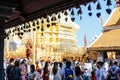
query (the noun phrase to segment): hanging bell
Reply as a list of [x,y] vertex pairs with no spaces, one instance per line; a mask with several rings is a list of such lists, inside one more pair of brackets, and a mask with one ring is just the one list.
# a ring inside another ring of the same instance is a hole
[[28,29],[28,32],[31,32],[31,29]]
[[14,28],[12,32],[14,33],[14,31],[15,33]]
[[43,36],[43,32],[42,31],[41,36]]
[[71,8],[69,8],[69,11],[71,11]]
[[88,10],[91,11],[92,9],[90,3],[88,6]]
[[11,30],[9,30],[9,33],[11,33]]
[[75,16],[74,9],[72,9],[71,13],[72,17],[74,14]]
[[47,20],[48,24],[50,21],[48,17]]
[[64,14],[65,15],[66,15],[67,17],[68,13],[66,10]]
[[58,19],[62,18],[61,17],[60,12],[58,15]]
[[105,5],[109,6],[112,5],[111,0],[107,0],[107,4]]
[[36,24],[39,25],[39,22],[38,19]]
[[35,28],[35,22],[34,20],[33,25]]
[[18,36],[20,36],[20,33],[18,33]]
[[78,5],[74,8],[79,9],[81,7]]
[[47,24],[47,28],[51,27],[50,26],[50,24]]
[[41,31],[44,31],[43,27],[41,27]]
[[80,20],[82,20],[82,16],[80,16]]
[[56,23],[52,23],[52,26],[56,26]]
[[88,4],[86,3],[82,5],[86,6]]
[[33,31],[36,31],[35,27],[34,29],[33,27]]
[[99,18],[101,15],[101,13],[97,13],[96,16]]
[[56,21],[56,17],[54,15],[51,19],[51,21]]
[[70,19],[74,22],[75,20],[74,16],[73,18]]
[[47,28],[51,27],[50,26],[50,24],[47,24]]
[[41,26],[37,26],[38,31],[40,27]]
[[21,30],[23,30],[23,27],[21,27]]
[[23,36],[24,33],[23,32],[19,33]]
[[43,18],[41,21],[42,25],[44,22]]
[[107,10],[106,8],[106,11],[109,15],[112,11],[112,10],[108,8]]
[[20,31],[19,27],[17,30]]
[[91,17],[92,16],[92,12],[90,12],[87,14]]
[[94,5],[97,1],[98,0],[93,0]]
[[77,12],[77,15],[82,14],[82,11],[81,6]]
[[99,2],[98,1],[97,8],[95,9],[100,10],[101,8],[101,6]]
[[68,20],[67,16],[65,19],[66,23]]
[[[23,28],[25,29],[26,27],[24,24]],[[16,32],[16,29],[15,30]]]
[[7,37],[7,40],[9,40],[9,37]]

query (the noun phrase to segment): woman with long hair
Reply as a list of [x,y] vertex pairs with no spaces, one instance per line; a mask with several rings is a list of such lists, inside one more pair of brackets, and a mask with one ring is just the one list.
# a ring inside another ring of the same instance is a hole
[[75,75],[76,79],[74,80],[83,80],[81,73],[82,74],[81,70],[79,66],[76,66],[75,69]]
[[61,80],[61,76],[60,67],[59,67],[57,62],[54,62],[52,72],[52,80]]
[[49,66],[49,62],[47,61],[46,60],[45,65],[43,69],[43,80],[49,80],[49,76],[50,72],[48,68]]
[[32,63],[32,65],[30,65],[30,73],[28,73],[28,80],[36,80],[35,77],[36,79],[36,74],[35,67]]

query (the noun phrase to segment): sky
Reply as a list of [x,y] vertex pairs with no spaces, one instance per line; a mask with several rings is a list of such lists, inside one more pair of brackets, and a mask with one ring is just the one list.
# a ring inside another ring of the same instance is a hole
[[[92,7],[92,11],[90,12],[92,12],[92,16],[90,17],[88,14],[89,10],[88,12],[87,7],[89,5],[85,6],[83,5],[82,7],[81,5],[82,11],[83,12],[81,16],[82,16],[82,17],[81,21],[80,18],[77,14],[77,12],[76,12],[77,10],[75,10],[75,7],[74,9],[75,11],[75,15],[74,18],[75,16],[75,21],[80,27],[80,28],[77,33],[77,38],[79,47],[80,46],[84,46],[84,35],[86,35],[87,45],[89,45],[89,43],[93,40],[95,36],[99,36],[100,34],[100,32],[101,34],[103,30],[101,22],[101,19],[102,17],[103,21],[103,23],[108,19],[109,15],[106,11],[106,8],[107,10],[108,6],[106,6],[106,1],[108,0],[99,0],[101,5],[102,9],[98,11],[96,8],[97,1],[95,4],[91,2],[92,3],[90,3]],[[114,0],[110,0],[112,1],[112,5],[108,7],[111,9],[112,11],[115,7],[115,3]],[[99,19],[96,15],[96,13],[100,12],[101,12],[101,16],[102,15],[101,18],[100,17]]]

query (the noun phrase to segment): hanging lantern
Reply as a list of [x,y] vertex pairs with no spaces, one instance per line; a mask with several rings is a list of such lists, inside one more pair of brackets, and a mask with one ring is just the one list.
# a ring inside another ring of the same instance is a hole
[[91,11],[92,9],[91,5],[89,3],[88,8],[88,10]]
[[106,8],[106,11],[109,15],[112,11],[112,10],[108,8],[107,10]]
[[101,13],[97,13],[96,16],[99,18],[101,15]]
[[89,12],[88,15],[91,16],[92,16],[92,12]]
[[82,14],[82,11],[81,6],[77,12],[77,15]]
[[72,9],[71,13],[72,17],[74,14],[75,16],[74,9]]
[[100,10],[101,8],[101,6],[99,2],[98,1],[97,8],[95,9]]
[[107,4],[105,5],[109,6],[112,5],[111,0],[107,0]]

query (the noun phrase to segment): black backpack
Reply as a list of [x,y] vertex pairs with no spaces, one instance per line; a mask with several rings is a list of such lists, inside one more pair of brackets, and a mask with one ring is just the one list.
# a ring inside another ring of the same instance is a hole
[[73,80],[73,70],[70,68],[71,69],[65,68],[65,80]]
[[116,67],[112,67],[109,73],[110,73],[110,79],[116,79],[116,75],[115,71]]
[[13,65],[8,65],[7,67],[6,74],[7,72],[7,77],[11,77],[10,71],[12,67],[13,69]]

